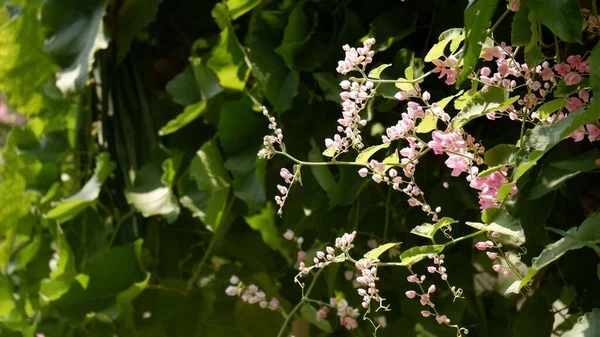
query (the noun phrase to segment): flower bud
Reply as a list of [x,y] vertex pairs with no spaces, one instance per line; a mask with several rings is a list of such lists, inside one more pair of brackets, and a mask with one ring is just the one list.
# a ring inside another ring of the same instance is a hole
[[486,252],[486,253],[488,257],[488,258],[493,260],[497,258],[498,256],[499,255],[495,252]]
[[405,295],[410,299],[411,299],[415,298],[416,294],[416,292],[411,290],[410,290],[406,292],[405,291]]

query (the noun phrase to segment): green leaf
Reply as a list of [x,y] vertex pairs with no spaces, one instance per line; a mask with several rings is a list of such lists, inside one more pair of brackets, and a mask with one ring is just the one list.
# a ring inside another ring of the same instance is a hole
[[566,102],[564,98],[559,98],[547,102],[538,108],[539,117],[540,119],[544,119],[548,118],[551,114],[559,110],[565,106]]
[[484,156],[484,160],[487,165],[491,166],[495,166],[499,165],[504,166],[516,162],[517,154],[519,150],[516,146],[508,144],[500,144],[485,152]]
[[223,91],[218,78],[214,72],[203,64],[201,58],[189,58],[190,63],[185,69],[168,83],[166,89],[167,92],[174,102],[184,106],[194,105],[204,99],[207,100],[217,95]]
[[13,293],[14,289],[13,284],[8,275],[0,274],[0,321],[3,321],[6,316],[8,316],[15,307],[15,301],[14,303]]
[[417,235],[431,239],[433,238],[438,230],[444,227],[451,227],[451,225],[458,222],[458,221],[448,217],[444,217],[434,224],[425,223],[421,225],[417,226],[411,230],[411,233]]
[[337,103],[342,103],[342,100],[340,96],[340,89],[339,84],[341,81],[340,79],[335,77],[332,73],[328,72],[322,72],[318,73],[316,72],[312,74],[314,78],[323,92],[325,99]]
[[68,291],[58,300],[54,302],[54,306],[62,317],[72,324],[82,323],[86,316],[92,313],[102,314],[115,319],[136,296],[147,286],[150,274],[144,271],[141,261],[142,255],[142,240],[140,239],[133,243],[121,246],[112,249],[89,264],[84,269],[70,285]]
[[522,287],[528,282],[543,268],[552,262],[556,260],[569,251],[579,249],[584,247],[588,244],[594,244],[600,242],[600,213],[595,213],[584,221],[578,228],[573,228],[569,229],[566,236],[557,241],[546,246],[539,256],[532,259],[532,267],[521,284]]
[[5,180],[0,182],[0,203],[3,207],[0,207],[0,236],[5,234],[9,230],[17,228],[20,220],[30,213],[32,204],[36,199],[34,193],[26,190],[26,182],[20,175],[16,175],[13,177],[5,177]]
[[571,330],[565,332],[561,337],[591,337],[600,335],[600,309],[596,308],[579,318],[576,323]]
[[379,246],[371,250],[365,254],[364,255],[364,259],[374,260],[379,258],[379,256],[387,251],[392,248],[401,244],[400,242],[396,243],[387,243]]
[[600,102],[596,101],[590,105],[587,109],[583,108],[572,112],[565,118],[553,124],[545,124],[539,125],[528,131],[523,143],[528,152],[523,154],[518,161],[515,169],[514,180],[518,179],[526,172],[533,167],[544,154],[581,126],[587,124],[596,122],[600,116]]
[[510,236],[513,242],[517,245],[525,244],[525,235],[522,227],[505,209],[486,209],[482,216],[482,220],[486,223],[466,222],[466,224],[479,230],[485,230],[489,232],[498,232],[502,234]]
[[253,74],[257,79],[264,92],[265,96],[274,106],[276,111],[285,112],[291,108],[294,97],[297,95],[299,82],[297,73],[289,70],[285,63],[283,58],[278,54],[275,51],[283,37],[284,23],[282,19],[283,13],[279,11],[275,11],[261,10],[263,11],[257,12],[250,25],[248,35],[249,58],[251,63],[251,69]]
[[[108,38],[104,35],[103,18],[106,12],[108,0],[93,0],[84,2],[73,0],[48,0],[43,7],[42,23],[49,31],[49,38],[44,50],[53,56],[57,64],[61,66],[62,70],[58,72],[56,86],[65,94],[82,90],[86,83],[94,61],[94,52],[108,47]],[[65,8],[70,9],[65,12]]]
[[531,40],[532,33],[528,17],[529,13],[529,9],[525,6],[523,6],[514,14],[513,19],[511,26],[511,43],[513,47],[521,46],[525,46],[529,44]]
[[[327,194],[330,200],[335,198],[337,186],[336,182],[331,172],[328,167],[324,166],[316,166],[312,165],[314,166],[310,166],[312,172],[315,178],[321,187]],[[311,145],[312,149],[308,154],[308,160],[315,162],[322,162],[324,161],[314,139],[311,139]]]
[[116,164],[110,160],[110,155],[107,153],[101,153],[96,158],[96,166],[93,175],[87,183],[83,186],[79,192],[66,199],[59,202],[45,214],[45,218],[54,219],[62,223],[71,219],[86,208],[93,204],[98,197],[102,186],[105,181],[115,168]]
[[125,57],[130,48],[131,44],[135,38],[139,36],[147,26],[154,22],[158,13],[159,7],[163,0],[133,0],[126,3],[121,10],[118,19],[118,23],[119,31],[117,41],[117,62],[120,64]]
[[161,179],[164,173],[166,166],[156,162],[152,162],[145,165],[139,170],[136,173],[133,187],[129,188],[124,192],[128,203],[133,205],[145,217],[149,217],[157,215],[163,215],[168,222],[172,222],[178,217],[180,210],[179,204],[170,187],[165,184]]
[[494,112],[509,106],[520,98],[519,96],[509,97],[509,93],[506,89],[494,86],[490,86],[486,92],[477,92],[473,97],[452,120],[452,125],[455,129],[463,126],[473,119],[480,117],[488,113]]
[[252,110],[252,104],[248,98],[241,101],[228,101],[223,105],[218,126],[220,142],[226,156],[225,166],[233,176],[233,187],[234,195],[245,201],[249,208],[249,213],[252,214],[261,209],[266,199],[264,176],[266,168],[266,160],[257,158],[256,154],[260,148],[262,138],[255,135],[266,133],[265,120],[261,114]]
[[207,105],[207,101],[203,100],[199,102],[192,105],[187,106],[184,111],[171,120],[159,130],[158,135],[163,136],[168,135],[177,131],[189,124],[206,112]]
[[548,164],[552,167],[564,170],[573,172],[580,171],[587,171],[596,169],[598,167],[595,163],[596,159],[600,158],[600,149],[593,149],[584,153],[565,160],[553,162]]
[[582,36],[583,16],[581,12],[581,8],[578,0],[557,0],[553,1],[537,0],[522,0],[521,4],[526,6],[538,17],[540,21],[562,40],[569,42],[577,42],[582,43]]
[[373,69],[369,72],[368,77],[371,78],[380,79],[380,76],[383,71],[384,70],[389,67],[393,65],[391,64],[383,64]]
[[458,84],[462,83],[473,70],[478,61],[482,49],[482,45],[486,38],[486,30],[489,26],[499,0],[474,0],[469,3],[464,13],[465,33],[465,51],[463,59],[463,72],[458,76],[457,81]]
[[593,91],[595,95],[600,94],[600,44],[596,44],[591,53],[590,58],[589,67],[590,65],[590,84]]
[[237,19],[254,8],[261,3],[262,0],[227,0],[226,3],[229,13],[233,20]]
[[401,265],[406,266],[410,266],[420,261],[425,258],[430,254],[438,254],[442,252],[445,246],[442,245],[430,245],[426,246],[421,246],[413,247],[401,253],[400,257],[401,261]]
[[362,163],[368,163],[370,158],[377,152],[382,149],[388,148],[390,144],[391,143],[383,143],[383,144],[372,146],[360,152],[355,160],[355,162]]
[[541,337],[551,336],[554,319],[554,315],[552,311],[551,305],[546,298],[536,294],[536,296],[530,297],[526,300],[515,319],[512,328],[514,336]]
[[429,115],[425,115],[417,127],[416,130],[417,133],[428,133],[437,128],[437,124],[438,118],[431,114],[427,114]]
[[265,244],[266,244],[274,250],[281,251],[285,257],[286,251],[282,247],[282,238],[276,225],[275,222],[276,209],[271,202],[267,202],[264,208],[258,213],[256,215],[243,217],[247,224],[253,229],[259,231]]
[[572,171],[556,168],[548,165],[544,165],[537,176],[535,185],[532,188],[528,195],[528,200],[534,200],[543,196],[557,189],[566,181],[574,177],[580,173],[580,171]]
[[40,285],[40,294],[52,301],[56,300],[68,291],[70,283],[75,277],[77,273],[73,254],[62,229],[59,224],[54,221],[48,221],[48,227],[54,240],[53,245],[53,250],[56,252],[52,258],[56,263],[56,268],[52,270],[48,278],[43,280]]
[[454,108],[457,110],[462,110],[471,100],[478,92],[478,82],[476,81],[472,81],[472,85],[470,89],[458,97],[454,102]]
[[567,97],[573,94],[585,89],[589,89],[589,79],[585,77],[582,77],[581,81],[574,85],[567,85],[564,80],[559,80],[557,87],[554,92],[554,97]]
[[315,12],[313,15],[307,16],[304,9],[305,3],[300,1],[293,9],[289,15],[287,24],[284,30],[283,38],[280,45],[275,50],[285,61],[288,68],[298,71],[311,71],[320,66],[321,62],[326,58],[329,51],[329,46],[320,46],[314,39],[319,37],[321,32],[317,32],[318,21],[318,16]]
[[433,47],[429,50],[424,59],[425,62],[430,62],[433,60],[438,59],[443,56],[444,56],[444,52],[446,47],[450,41],[449,39],[443,39],[445,40],[441,40],[432,46]]
[[45,38],[41,25],[37,18],[38,12],[27,6],[19,16],[0,27],[0,49],[4,51],[0,56],[0,91],[8,95],[8,103],[21,113],[29,116],[39,113],[43,106],[42,97],[40,90],[42,86],[52,75],[56,67],[50,57],[43,52],[42,48]]
[[333,332],[331,325],[327,319],[322,319],[318,322],[316,318],[317,314],[317,310],[313,306],[309,304],[305,304],[301,307],[300,312],[303,318],[310,323],[314,325],[321,330],[331,334]]
[[530,41],[525,48],[525,59],[526,63],[532,67],[536,66],[546,58],[539,44],[540,42],[540,34],[539,30],[538,19],[534,12],[529,11],[528,18],[530,25],[530,30],[531,34]]
[[226,89],[237,91],[243,91],[250,72],[245,60],[245,55],[238,41],[231,23],[226,5],[218,2],[211,13],[217,23],[221,29],[219,44],[213,48],[211,57],[207,60],[207,67],[213,70],[216,74],[220,81],[221,86]]
[[390,165],[386,165],[386,173],[388,169],[392,167],[391,164],[399,165],[399,157],[397,149],[396,151],[395,149],[394,153],[387,157],[383,160],[383,163],[388,164],[390,164]]

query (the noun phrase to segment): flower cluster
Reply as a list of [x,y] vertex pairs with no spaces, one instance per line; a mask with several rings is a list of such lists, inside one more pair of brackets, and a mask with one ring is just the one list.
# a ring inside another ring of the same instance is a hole
[[[498,197],[499,197],[499,191],[502,186],[508,183],[508,179],[506,178],[508,170],[506,167],[501,167],[500,170],[492,172],[490,175],[476,177],[470,181],[470,187],[480,191],[478,193],[480,208],[482,210],[489,208],[500,208]],[[513,185],[510,190],[509,195],[513,196],[518,192],[516,185]],[[474,170],[473,174],[477,174],[478,170]],[[475,166],[474,169],[478,169]]]
[[[502,273],[504,277],[508,277],[513,273],[519,275],[525,275],[527,272],[527,268],[519,269],[524,265],[519,261],[513,263],[509,260],[510,252],[503,253],[501,249],[503,247],[502,243],[496,243],[493,239],[501,237],[501,233],[495,232],[491,232],[491,240],[484,241],[480,241],[475,244],[475,248],[481,251],[485,251],[488,258],[494,261],[492,268],[495,272]],[[503,260],[507,267],[503,267],[502,262]],[[499,251],[492,251],[492,249],[496,249]]]
[[344,299],[339,301],[334,298],[330,298],[330,305],[336,308],[337,314],[339,317],[340,325],[344,327],[348,330],[352,330],[357,328],[358,324],[356,318],[360,315],[359,310],[348,305],[348,302]]
[[267,308],[271,310],[276,310],[279,306],[279,301],[277,298],[273,298],[269,301],[267,301],[266,294],[259,290],[257,286],[252,284],[247,286],[243,284],[237,276],[233,275],[230,279],[230,286],[228,286],[225,292],[228,296],[238,296],[245,302],[252,304],[258,303],[260,307],[264,309]]
[[340,263],[346,261],[348,251],[353,247],[352,243],[356,236],[356,232],[351,233],[346,233],[341,237],[335,239],[335,247],[341,251],[341,254],[337,255],[334,248],[329,246],[326,247],[325,251],[317,251],[313,259],[314,264],[311,266],[307,266],[303,261],[299,263],[299,273],[296,277],[296,281],[304,275],[308,274],[312,269],[319,268],[323,268],[332,263]]
[[598,22],[600,18],[594,16],[590,10],[585,8],[581,10],[584,17],[584,22],[582,28],[585,32],[586,31],[590,34],[590,38],[591,38],[595,37],[598,32]]
[[363,308],[369,308],[371,300],[378,302],[381,308],[384,299],[380,297],[379,292],[377,288],[375,283],[378,279],[377,274],[377,267],[373,264],[371,260],[365,258],[365,260],[357,261],[355,265],[357,269],[361,272],[361,276],[357,277],[356,280],[359,284],[367,286],[367,289],[361,288],[357,290],[358,294],[364,298],[362,304]]
[[258,153],[259,158],[269,159],[275,155],[276,151],[275,144],[279,144],[280,147],[284,147],[283,140],[283,135],[282,131],[278,126],[275,117],[271,116],[265,106],[262,106],[261,109],[264,116],[268,118],[269,122],[269,129],[274,131],[271,135],[264,136],[263,141],[263,146]]
[[[340,94],[342,101],[342,118],[338,120],[339,125],[336,130],[343,135],[337,134],[332,138],[325,139],[325,144],[327,148],[333,155],[347,151],[350,146],[359,150],[363,148],[362,138],[359,127],[366,125],[367,121],[361,117],[359,113],[365,106],[366,101],[375,94],[374,89],[374,83],[366,80],[359,81],[353,81],[345,80],[340,83],[340,87],[344,90]],[[363,71],[369,62],[370,64],[375,53],[371,49],[376,39],[370,38],[363,43],[363,47],[357,48],[352,48],[347,45],[342,46],[345,52],[345,59],[338,62],[338,66],[337,71],[342,74],[357,70]]]
[[456,78],[457,74],[462,70],[458,68],[458,60],[453,56],[448,56],[444,61],[437,59],[432,60],[432,62],[436,67],[431,71],[434,73],[439,73],[439,79],[446,77],[445,83],[448,85],[452,85],[456,82]]
[[457,177],[463,172],[470,173],[473,166],[473,161],[480,165],[484,161],[478,156],[485,151],[484,147],[477,143],[473,137],[465,132],[462,128],[458,128],[452,131],[436,131],[432,132],[432,140],[428,144],[435,154],[439,155],[445,152],[449,157],[445,162],[446,166],[452,169],[451,175]]
[[281,195],[277,195],[274,199],[275,199],[276,203],[279,207],[277,214],[281,216],[283,212],[283,207],[288,196],[291,187],[296,179],[295,175],[285,168],[280,169],[280,176],[284,179],[285,183],[289,185],[288,187],[281,185],[277,185],[278,190]]

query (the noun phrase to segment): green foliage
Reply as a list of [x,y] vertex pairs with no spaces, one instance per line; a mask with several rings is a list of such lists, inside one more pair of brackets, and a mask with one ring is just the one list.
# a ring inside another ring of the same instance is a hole
[[564,41],[581,43],[582,39],[581,28],[583,24],[583,17],[581,12],[581,8],[578,1],[574,0],[547,1],[539,0],[523,0],[522,3],[530,9],[532,13],[535,13],[536,17],[555,34]]
[[453,121],[452,127],[456,128],[460,128],[473,119],[484,115],[488,113],[494,112],[507,107],[518,100],[519,96],[509,97],[509,91],[499,87],[491,87],[485,92],[477,92],[461,109],[457,116]]

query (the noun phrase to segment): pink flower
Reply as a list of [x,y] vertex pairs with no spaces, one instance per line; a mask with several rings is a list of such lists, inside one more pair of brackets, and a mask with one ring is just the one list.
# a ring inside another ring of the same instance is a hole
[[589,136],[588,137],[590,142],[592,142],[600,138],[600,127],[599,129],[598,125],[592,124],[588,124],[585,126],[589,134]]
[[492,267],[493,270],[497,272],[499,272],[502,268],[503,267],[499,264],[494,264]]
[[511,11],[516,12],[519,10],[520,6],[520,0],[510,0],[509,6],[508,7]]
[[405,291],[405,295],[410,299],[411,299],[415,298],[416,294],[416,292],[411,290],[410,290],[406,292]]
[[573,85],[578,84],[581,80],[581,79],[580,75],[575,72],[570,72],[564,76],[564,80],[567,85]]
[[495,252],[486,252],[486,253],[488,257],[488,258],[493,260],[497,258],[498,256],[499,255]]
[[475,244],[475,248],[477,248],[479,250],[483,251],[489,248],[488,247],[488,246],[486,242],[478,242]]
[[322,319],[326,318],[326,317],[330,310],[329,307],[321,307],[323,308],[319,309],[316,315],[316,319],[317,321],[321,321]]
[[575,142],[578,142],[583,140],[585,136],[585,131],[584,127],[581,127],[579,128],[569,135],[569,139],[570,138],[574,139]]
[[293,239],[295,235],[293,231],[289,230],[287,230],[283,235],[286,240],[291,240]]
[[368,172],[368,169],[366,168],[361,168],[358,172],[359,176],[363,178],[367,176]]
[[563,62],[555,65],[554,68],[557,72],[559,75],[564,76],[569,72],[571,71],[571,67]]
[[424,317],[429,317],[431,314],[432,313],[426,310],[423,311],[421,311],[421,315]]

